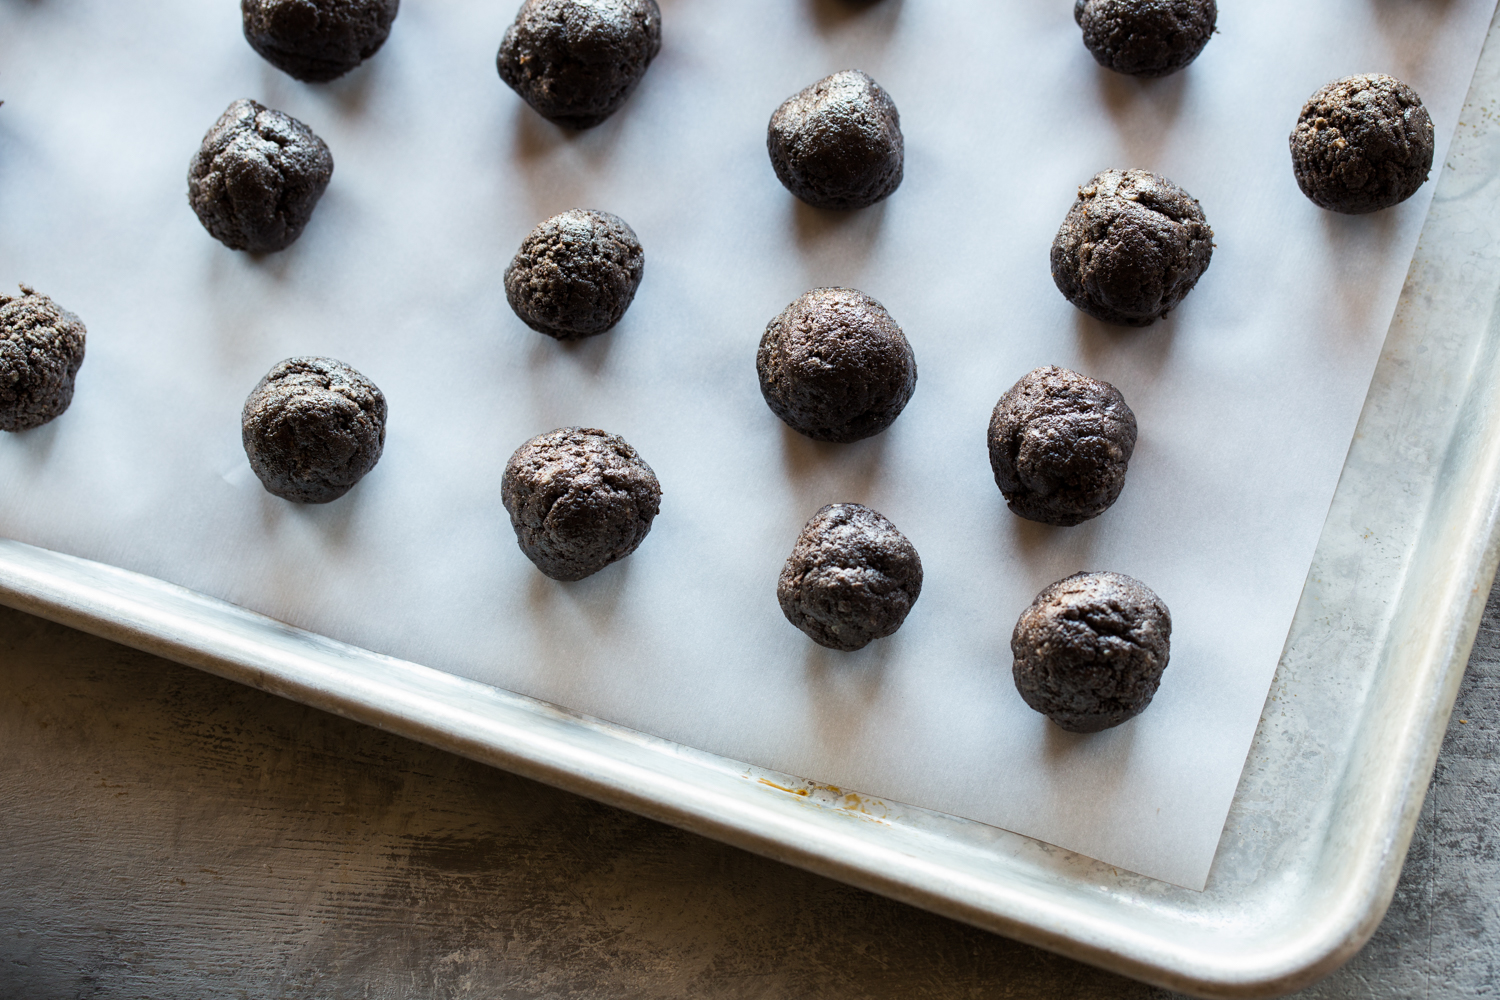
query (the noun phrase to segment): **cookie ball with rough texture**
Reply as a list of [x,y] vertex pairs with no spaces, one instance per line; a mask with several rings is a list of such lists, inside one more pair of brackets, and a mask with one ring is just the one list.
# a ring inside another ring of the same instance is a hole
[[623,316],[635,296],[643,274],[644,251],[631,227],[614,215],[594,210],[573,209],[543,221],[529,233],[503,276],[507,298],[514,311],[531,328],[560,340],[573,340],[602,333],[613,327]]
[[520,446],[509,459],[502,480],[502,501],[509,514],[522,552],[546,575],[560,581],[577,581],[634,552],[646,537],[659,510],[662,490],[652,469],[623,438],[599,429],[567,427],[540,434]]
[[819,645],[842,651],[855,651],[898,630],[920,594],[923,576],[920,558],[909,540],[885,516],[858,503],[836,503],[822,507],[804,526],[780,575],[777,587],[777,598],[787,619]]
[[1193,62],[1204,48],[1215,30],[1217,7],[1215,0],[1075,0],[1074,18],[1082,29],[1084,43],[1099,64],[1118,73],[1144,77],[1161,77],[1177,72]]
[[848,443],[880,433],[893,423],[913,394],[918,373],[912,349],[901,329],[879,302],[859,291],[846,288],[816,288],[801,295],[768,324],[757,351],[757,368],[762,394],[771,410],[791,428],[815,440]]
[[334,164],[327,145],[300,121],[248,99],[235,100],[208,132],[189,166],[188,193],[190,204],[208,233],[230,248],[258,253],[276,252],[287,247],[300,236],[330,180]]
[[303,82],[325,82],[338,78],[375,54],[386,41],[399,7],[399,0],[241,0],[243,32],[251,47],[271,64]]
[[1085,572],[1072,575],[1044,589],[1018,619],[1011,642],[1014,657],[1013,676],[1018,691],[1029,706],[1069,732],[1091,733],[1115,726],[1141,713],[1154,698],[1169,657],[1171,614],[1159,597],[1141,582],[1123,574],[1111,572]]
[[1316,92],[1304,106],[1289,139],[1296,180],[1304,194],[1320,207],[1345,214],[1365,214],[1394,206],[1412,196],[1429,177],[1434,155],[1434,126],[1417,93],[1405,83],[1383,74],[1366,74],[1336,80]]
[[74,393],[75,379],[85,356],[86,328],[78,317],[23,283],[20,296],[0,296],[0,431],[23,431],[45,424],[62,414],[69,407]]
[[496,61],[501,78],[539,114],[560,126],[583,130],[599,124],[620,108],[641,80],[661,45],[661,18],[656,0],[526,0],[503,38]]
[[1057,287],[1070,302],[1089,315],[1107,322],[1143,327],[1161,318],[1182,301],[1209,266],[1213,248],[1213,233],[1198,202],[1172,181],[1146,170],[1102,170],[1080,190],[1051,247],[1051,272]]
[[242,439],[251,467],[269,493],[299,503],[328,503],[344,495],[375,466],[383,451],[387,410],[386,398],[373,382],[340,360],[318,357],[293,357],[275,365],[248,396],[242,412]]
[[859,70],[844,70],[823,78],[785,101],[774,113],[768,126],[767,145],[774,173],[791,193],[811,206],[829,209],[859,209],[885,199],[901,185],[904,168],[904,143],[898,110],[887,92],[873,79]]
[[1137,418],[1113,385],[1052,365],[1029,372],[1001,396],[993,411],[988,431],[988,450],[995,479],[1011,510],[1022,518],[1059,526],[1073,526],[1100,514],[1115,502],[1124,487],[1128,463],[1137,439]]

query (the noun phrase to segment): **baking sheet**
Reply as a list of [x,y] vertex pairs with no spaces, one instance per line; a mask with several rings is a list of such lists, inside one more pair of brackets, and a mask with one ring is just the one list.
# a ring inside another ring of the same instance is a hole
[[[159,576],[333,636],[763,766],[992,823],[1179,885],[1202,886],[1432,189],[1387,214],[1350,220],[1318,211],[1295,190],[1284,142],[1301,101],[1326,80],[1351,72],[1392,71],[1422,92],[1445,148],[1494,2],[1225,5],[1218,35],[1188,73],[1143,85],[1099,71],[1079,43],[1069,4],[664,2],[664,51],[623,113],[580,136],[543,123],[497,81],[493,51],[513,11],[475,2],[406,3],[383,53],[342,82],[307,88],[263,64],[239,37],[236,3],[168,2],[138,9],[102,2],[0,5],[0,281],[29,280],[86,319],[91,340],[73,409],[49,427],[0,439],[0,533]],[[1044,584],[1081,568],[1113,568],[1146,580],[1174,610],[1173,661],[1151,711],[1109,734],[1069,737],[1026,709],[1009,682],[1008,636],[1017,614]],[[1113,329],[1078,315],[1051,287],[1046,250],[1077,185],[1103,166],[1144,166],[1172,176],[1202,201],[1220,244],[1207,276],[1171,320],[1142,332]],[[921,375],[911,406],[886,435],[851,446],[812,445],[783,430],[758,397],[753,353],[764,323],[807,286],[853,284],[885,302],[913,342]],[[1116,383],[1139,415],[1142,436],[1122,501],[1088,526],[1051,530],[1010,516],[990,478],[982,435],[994,399],[1027,369],[1058,362]],[[622,432],[657,470],[666,494],[653,534],[632,558],[576,585],[543,579],[517,550],[497,493],[505,458],[527,436],[573,422]],[[305,352],[340,356],[377,381],[392,405],[386,456],[354,493],[327,508],[297,508],[264,494],[242,458],[236,417],[246,392],[276,359]],[[185,203],[186,160],[224,105],[250,95],[307,121],[333,148],[335,179],[299,244],[262,260],[227,251],[206,236]],[[816,648],[780,618],[774,579],[804,519],[832,500],[865,501],[893,518],[923,554],[925,592],[898,636],[850,656]],[[785,95],[845,65],[866,68],[894,94],[907,138],[907,181],[887,204],[843,217],[800,207],[776,182],[763,153],[765,119]],[[506,307],[499,276],[523,234],[540,219],[576,204],[616,211],[647,246],[646,282],[624,323],[605,338],[566,348],[528,331]]]

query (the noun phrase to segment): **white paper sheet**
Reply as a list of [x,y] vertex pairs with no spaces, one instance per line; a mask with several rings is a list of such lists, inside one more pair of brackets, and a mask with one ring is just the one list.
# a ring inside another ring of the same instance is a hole
[[[1433,187],[1375,217],[1341,218],[1311,206],[1294,184],[1285,140],[1304,98],[1328,80],[1354,72],[1389,71],[1417,87],[1435,120],[1442,162],[1495,0],[1225,0],[1216,37],[1189,71],[1158,82],[1135,82],[1098,69],[1081,44],[1069,0],[882,0],[663,0],[664,50],[625,109],[593,132],[570,134],[543,122],[498,81],[493,58],[514,0],[406,0],[385,50],[342,82],[305,87],[266,65],[242,40],[234,0],[2,2],[0,13],[0,283],[31,282],[86,320],[89,350],[71,411],[45,429],[0,437],[0,534],[159,576],[347,641],[501,686],[696,747],[879,796],[969,816],[1180,885],[1202,887]],[[1016,617],[1041,587],[1077,569],[1118,569],[1148,582],[1174,612],[1171,666],[1149,711],[1109,733],[1071,737],[1027,709],[1011,685],[1008,640]],[[1200,198],[1219,243],[1209,272],[1170,320],[1138,332],[1092,322],[1063,301],[1048,276],[1048,246],[1080,183],[1105,166],[1153,168]],[[908,332],[921,372],[913,402],[889,432],[853,446],[814,445],[785,430],[760,400],[753,357],[764,324],[805,288],[854,285],[881,300]],[[1118,385],[1140,419],[1140,440],[1122,499],[1099,520],[1052,530],[1011,516],[992,481],[983,438],[993,402],[1022,373],[1054,362]],[[569,423],[621,432],[655,468],[666,493],[653,531],[636,555],[578,584],[548,581],[518,551],[498,494],[508,454],[533,434]],[[322,508],[290,505],[262,491],[240,450],[238,414],[245,395],[272,363],[294,354],[335,355],[372,377],[390,400],[389,438],[380,465],[345,499]],[[237,97],[253,97],[306,121],[333,149],[334,181],[299,244],[262,260],[226,250],[205,234],[185,202],[186,164],[208,126]],[[925,590],[901,632],[854,655],[821,650],[783,620],[773,590],[802,522],[824,502],[870,503],[909,535],[924,559]],[[906,181],[887,203],[846,216],[807,210],[777,184],[764,151],[765,122],[782,98],[845,66],[870,71],[898,102],[906,138]],[[637,230],[648,254],[644,285],[613,333],[568,348],[527,330],[506,307],[500,275],[523,235],[540,219],[576,205],[615,211]]]

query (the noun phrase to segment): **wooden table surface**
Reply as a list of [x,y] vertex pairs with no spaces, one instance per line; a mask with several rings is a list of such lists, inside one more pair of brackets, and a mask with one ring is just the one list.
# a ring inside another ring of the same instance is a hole
[[[768,860],[16,612],[0,609],[0,1000],[256,998],[506,1000],[526,998],[780,998],[942,1000],[993,998],[1161,998],[1167,993]],[[1500,997],[1500,731],[1500,594],[1492,596],[1395,901],[1375,940],[1346,967],[1301,996],[1321,998]]]

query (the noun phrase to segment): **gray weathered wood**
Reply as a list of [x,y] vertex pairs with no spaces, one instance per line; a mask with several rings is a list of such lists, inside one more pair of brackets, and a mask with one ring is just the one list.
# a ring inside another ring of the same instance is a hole
[[[0,613],[0,1000],[84,997],[170,1000],[205,997],[302,998],[785,998],[1161,998],[1164,993],[646,820],[12,611]],[[1500,977],[1500,851],[1497,846],[1500,758],[1500,596],[1489,607],[1395,902],[1376,939],[1346,968],[1302,995],[1319,999],[1492,996]]]

